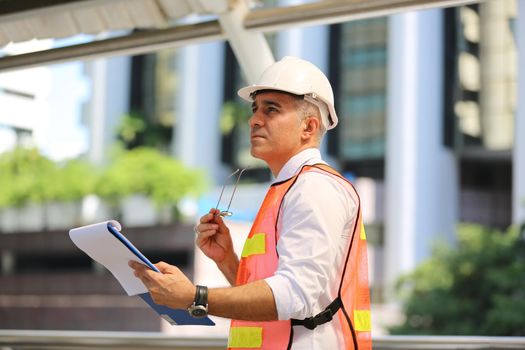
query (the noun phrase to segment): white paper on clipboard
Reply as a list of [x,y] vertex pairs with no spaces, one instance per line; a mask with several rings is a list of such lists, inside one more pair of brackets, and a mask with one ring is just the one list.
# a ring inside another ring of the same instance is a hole
[[146,264],[132,250],[125,245],[112,233],[108,230],[108,223],[120,232],[121,227],[120,223],[114,220],[107,221],[72,229],[68,232],[70,237],[77,247],[83,251],[94,260],[102,264],[109,270],[122,286],[128,295],[135,295],[149,292],[141,280],[134,276],[134,272],[132,268],[128,266],[128,262],[131,260]]

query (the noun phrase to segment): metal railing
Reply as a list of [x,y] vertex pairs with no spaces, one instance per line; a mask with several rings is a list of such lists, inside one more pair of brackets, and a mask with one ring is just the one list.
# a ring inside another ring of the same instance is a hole
[[[224,338],[190,338],[176,337],[159,333],[129,332],[98,332],[76,331],[8,330],[0,330],[0,350],[104,350],[108,349],[149,350],[167,349],[174,350],[208,350],[225,349],[228,341]],[[491,337],[469,336],[382,336],[373,338],[373,350],[488,350],[525,349],[525,337]]]

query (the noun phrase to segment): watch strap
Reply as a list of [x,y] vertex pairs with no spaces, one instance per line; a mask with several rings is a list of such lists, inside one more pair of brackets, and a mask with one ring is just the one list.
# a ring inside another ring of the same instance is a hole
[[196,291],[194,301],[194,305],[198,305],[207,306],[208,302],[208,289],[206,286],[196,285]]

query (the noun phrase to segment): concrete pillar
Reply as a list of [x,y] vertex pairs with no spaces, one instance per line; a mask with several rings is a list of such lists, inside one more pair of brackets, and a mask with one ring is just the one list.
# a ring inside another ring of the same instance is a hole
[[174,131],[174,154],[188,166],[200,168],[205,171],[212,181],[222,181],[225,171],[220,161],[221,143],[221,137],[219,125],[223,99],[224,43],[220,42],[212,42],[208,43],[189,45],[181,48],[178,57],[179,86],[176,99],[176,121]]
[[443,146],[442,127],[443,122],[442,97],[443,83],[442,11],[438,9],[407,13],[392,16],[389,21],[388,74],[388,92],[386,170],[385,260],[385,274],[387,290],[387,297],[392,296],[388,292],[399,275],[412,269],[429,254],[434,239],[451,239],[457,219],[458,206],[457,169],[453,153]]
[[517,35],[518,55],[518,86],[517,110],[515,116],[513,158],[513,184],[512,188],[513,204],[513,223],[517,224],[521,224],[525,223],[525,1],[518,1],[519,10],[518,17],[516,35]]
[[514,0],[501,0],[499,1],[488,1],[480,4],[480,48],[481,80],[480,103],[482,134],[483,143],[486,148],[492,150],[509,150],[512,146],[514,113],[515,103],[516,74],[515,45],[509,21],[513,6]]
[[90,119],[90,127],[91,133],[90,137],[89,160],[96,164],[100,164],[107,160],[109,148],[112,146],[116,139],[116,135],[115,130],[119,123],[123,115],[129,112],[129,98],[130,70],[131,58],[126,56],[104,59],[100,59],[87,63],[87,73],[90,77],[92,82],[91,91],[92,93],[91,100],[87,114]]

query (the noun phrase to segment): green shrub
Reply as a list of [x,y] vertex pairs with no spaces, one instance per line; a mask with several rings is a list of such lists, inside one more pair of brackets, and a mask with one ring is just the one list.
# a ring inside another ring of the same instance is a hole
[[78,200],[89,194],[94,193],[105,199],[110,204],[117,205],[124,197],[135,194],[142,194],[150,198],[159,206],[176,204],[180,199],[188,195],[198,195],[203,188],[204,179],[201,173],[188,168],[178,161],[151,148],[138,148],[129,151],[121,150],[116,153],[116,160],[99,174],[87,163],[77,160],[68,161],[60,166],[43,156],[35,149],[25,149],[19,148],[7,153],[0,155],[0,208],[11,207],[21,207],[30,203],[40,203],[52,201],[73,201]]
[[12,151],[0,155],[0,207],[20,207],[30,202],[37,203],[42,203],[50,198],[52,190],[49,185],[49,181],[53,180],[57,171],[57,166],[50,160],[40,154],[37,149],[31,149],[17,148]]
[[151,148],[138,147],[119,155],[115,161],[109,166],[101,176],[96,187],[96,194],[116,205],[122,198],[136,193],[145,195],[153,200],[157,205],[174,204],[186,195],[199,194],[203,186],[203,178],[200,172],[188,168],[178,161]]
[[57,169],[54,179],[49,179],[49,186],[51,186],[51,192],[48,200],[61,201],[75,201],[81,199],[85,196],[94,192],[97,179],[97,174],[92,166],[86,162],[78,160],[70,160]]
[[74,201],[82,198],[86,195],[93,192],[96,179],[94,171],[87,163],[77,160],[68,161],[61,166],[42,155],[34,148],[17,148],[12,151],[0,154],[0,207],[20,207],[30,203],[42,203],[48,201]]
[[515,227],[504,232],[475,225],[463,225],[459,227],[456,247],[451,247],[441,244],[436,246],[431,257],[420,265],[411,273],[398,280],[397,288],[403,300],[406,317],[404,324],[391,328],[392,334],[476,335],[525,336],[525,239]]

